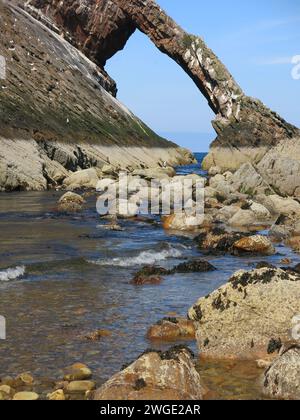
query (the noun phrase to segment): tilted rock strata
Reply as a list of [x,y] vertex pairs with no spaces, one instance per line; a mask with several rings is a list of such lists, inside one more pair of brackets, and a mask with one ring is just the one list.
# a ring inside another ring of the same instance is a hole
[[0,3],[0,22],[6,30],[0,33],[0,54],[6,58],[7,68],[7,80],[0,80],[1,93],[0,116],[1,129],[0,134],[1,147],[0,152],[0,190],[44,190],[50,186],[60,185],[72,172],[93,167],[99,169],[108,164],[124,168],[129,166],[138,168],[142,165],[148,167],[157,167],[165,161],[172,165],[191,162],[191,155],[174,144],[159,137],[99,85],[98,80],[97,66],[55,32],[11,3],[7,4]]

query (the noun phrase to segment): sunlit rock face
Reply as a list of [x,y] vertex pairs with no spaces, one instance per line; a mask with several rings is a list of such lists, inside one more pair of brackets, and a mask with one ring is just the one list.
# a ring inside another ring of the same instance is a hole
[[[159,50],[171,57],[192,79],[197,87],[207,100],[210,107],[217,116],[212,123],[217,135],[210,152],[204,163],[205,170],[217,165],[224,169],[236,170],[246,161],[259,162],[268,149],[277,145],[280,141],[290,139],[299,136],[299,130],[285,121],[277,114],[271,111],[261,101],[246,96],[227,69],[214,53],[208,48],[202,38],[187,33],[152,0],[79,0],[75,1],[67,0],[62,2],[58,0],[32,0],[31,4],[39,8],[45,13],[53,18],[66,35],[90,58],[103,68],[107,60],[124,47],[127,41],[137,28],[147,35]],[[109,87],[111,92],[116,92],[116,87]]]

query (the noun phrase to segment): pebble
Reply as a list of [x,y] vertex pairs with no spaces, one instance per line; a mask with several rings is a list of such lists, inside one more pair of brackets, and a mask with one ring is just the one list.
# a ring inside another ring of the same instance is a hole
[[25,392],[19,392],[14,395],[13,400],[26,400],[35,401],[39,399],[39,395],[37,393],[33,392],[27,392],[23,391]]

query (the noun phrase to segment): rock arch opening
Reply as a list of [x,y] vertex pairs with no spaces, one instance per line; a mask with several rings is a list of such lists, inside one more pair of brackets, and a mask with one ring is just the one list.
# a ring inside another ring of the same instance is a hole
[[[157,48],[172,59],[187,73],[206,100],[216,116],[212,123],[217,135],[216,140],[212,143],[212,148],[225,148],[237,152],[254,147],[262,149],[272,147],[282,140],[299,136],[299,130],[294,126],[288,123],[277,114],[269,109],[259,100],[246,96],[227,69],[214,53],[206,45],[200,37],[187,33],[152,0],[66,0],[62,2],[58,0],[31,0],[29,3],[43,11],[46,15],[51,16],[70,39],[80,49],[90,58],[98,64],[107,80],[107,88],[112,93],[116,93],[116,86],[103,69],[107,60],[113,56],[116,52],[124,48],[128,40],[135,30],[139,30],[148,36]],[[209,167],[214,163],[213,158],[205,163]]]

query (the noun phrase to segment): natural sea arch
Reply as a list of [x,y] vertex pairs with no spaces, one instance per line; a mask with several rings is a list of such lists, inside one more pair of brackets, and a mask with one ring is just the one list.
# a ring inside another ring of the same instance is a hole
[[[66,0],[62,2],[58,0],[31,0],[31,3],[54,17],[61,27],[71,33],[73,42],[88,56],[96,62],[103,71],[107,60],[124,48],[128,40],[137,29],[143,32],[162,53],[166,54],[180,66],[193,81],[197,88],[206,99],[209,106],[215,114],[215,118],[212,123],[218,137],[212,144],[212,149],[225,150],[224,159],[234,158],[234,154],[241,153],[250,149],[256,149],[255,156],[258,156],[257,150],[261,149],[262,153],[284,140],[299,136],[299,129],[288,123],[276,113],[267,108],[262,102],[246,95],[220,60],[206,45],[202,38],[188,33],[163,11],[159,5],[153,0]],[[213,153],[204,164],[208,167],[214,164]],[[240,162],[232,162],[233,167]]]

